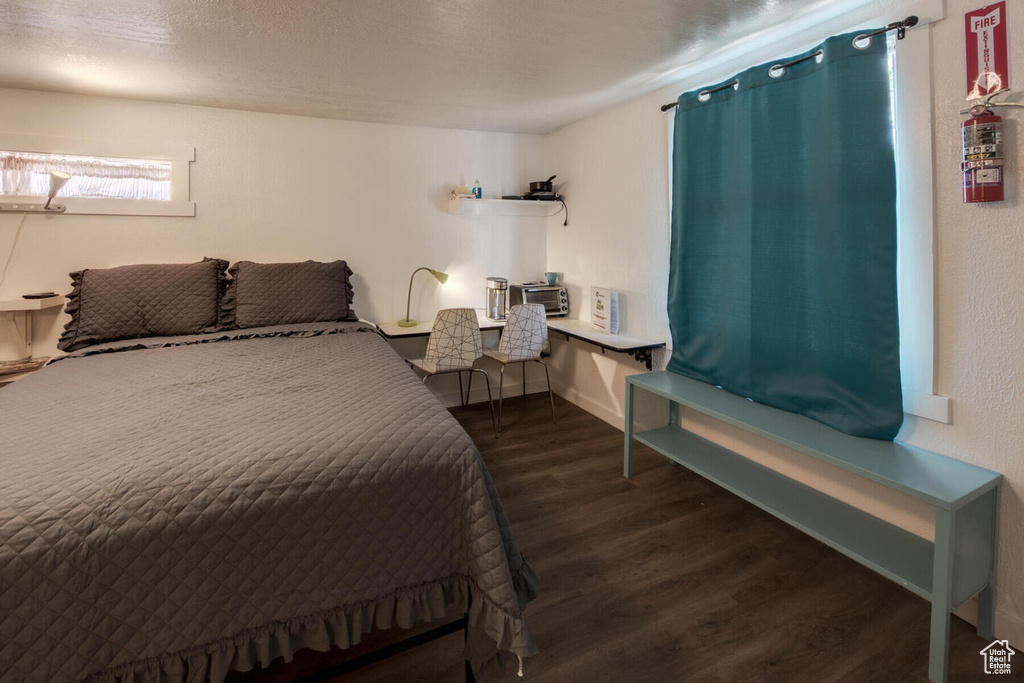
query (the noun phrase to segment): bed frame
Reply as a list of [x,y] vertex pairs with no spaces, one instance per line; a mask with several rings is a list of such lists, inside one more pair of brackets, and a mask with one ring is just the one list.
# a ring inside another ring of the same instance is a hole
[[[461,618],[430,630],[410,637],[333,666],[296,680],[295,683],[323,683],[343,675],[402,653],[427,643],[460,631],[466,635],[468,626],[468,614]],[[468,660],[464,662],[465,683],[475,683],[475,678]]]

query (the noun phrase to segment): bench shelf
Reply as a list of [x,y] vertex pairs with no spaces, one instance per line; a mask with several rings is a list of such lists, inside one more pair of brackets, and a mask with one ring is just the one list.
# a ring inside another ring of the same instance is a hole
[[856,560],[876,570],[925,598],[931,596],[933,543],[809,487],[693,434],[674,427],[665,427],[636,434],[635,440],[644,444]]
[[[713,386],[672,373],[660,372],[627,377],[624,473],[628,479],[632,470],[632,443],[639,442],[761,508],[932,602],[929,678],[937,683],[946,682],[950,611],[977,594],[979,598],[978,634],[989,640],[994,638],[994,605],[1000,474],[905,444],[852,437],[801,416],[761,405]],[[678,407],[686,406],[932,504],[936,512],[936,541],[929,541],[680,428]],[[633,430],[634,393],[637,387],[670,400],[670,425],[636,434]]]

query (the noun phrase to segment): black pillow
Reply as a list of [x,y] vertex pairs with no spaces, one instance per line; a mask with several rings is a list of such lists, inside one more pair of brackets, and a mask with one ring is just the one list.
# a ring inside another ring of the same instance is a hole
[[353,321],[358,319],[351,307],[353,290],[349,279],[352,273],[344,260],[327,263],[309,261],[294,263],[259,263],[244,261],[234,264],[229,271],[232,277],[221,320],[223,324],[240,328],[247,328],[298,323],[336,321]]
[[58,345],[61,350],[70,351],[101,342],[152,336],[171,336],[215,331],[218,327],[218,317],[225,288],[227,261],[207,258],[198,263],[176,264],[129,265],[104,269],[88,269],[71,273],[73,287],[65,310],[73,318],[66,325]]

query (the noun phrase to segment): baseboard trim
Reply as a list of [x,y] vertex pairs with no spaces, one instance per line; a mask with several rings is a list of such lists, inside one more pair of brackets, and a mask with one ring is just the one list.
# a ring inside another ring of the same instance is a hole
[[552,384],[557,394],[589,413],[597,417],[620,430],[624,430],[624,415],[592,399],[574,388],[563,386],[556,382]]
[[[483,378],[479,375],[473,379],[473,386],[469,400],[469,404],[482,403],[488,401],[488,393],[486,388],[482,386]],[[448,392],[442,393],[434,392],[443,405],[449,408],[461,406],[461,402],[458,392]],[[527,394],[547,392],[547,382],[542,378],[527,380]],[[522,384],[507,382],[504,388],[504,399],[513,398],[522,396]],[[491,391],[494,401],[498,399],[498,389],[497,382],[491,382]],[[425,384],[430,385],[430,380]]]

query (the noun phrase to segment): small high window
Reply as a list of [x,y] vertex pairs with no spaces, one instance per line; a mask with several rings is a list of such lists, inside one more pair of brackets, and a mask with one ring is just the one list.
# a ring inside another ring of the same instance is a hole
[[61,197],[74,197],[171,201],[172,165],[170,161],[91,156],[67,154],[53,154],[0,150],[0,195],[27,196],[47,195],[50,171],[60,171],[71,176],[61,193]]
[[69,215],[155,216],[195,217],[195,203],[191,201],[190,174],[196,148],[189,145],[148,141],[81,139],[53,136],[42,136],[0,132],[0,203],[13,210],[10,205],[37,201],[48,194],[50,172],[62,172],[70,177],[57,196]]

